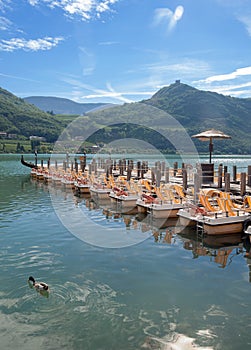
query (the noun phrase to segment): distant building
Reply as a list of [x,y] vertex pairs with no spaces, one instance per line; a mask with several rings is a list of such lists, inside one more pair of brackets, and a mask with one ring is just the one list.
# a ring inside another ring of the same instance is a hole
[[8,138],[11,139],[16,139],[17,138],[17,134],[11,133],[9,135],[8,133]]
[[7,132],[0,132],[0,138],[6,138],[7,136]]
[[180,84],[181,81],[179,80],[175,80],[176,85],[177,84]]
[[29,137],[30,140],[45,141],[47,140],[43,137],[41,137],[33,135]]

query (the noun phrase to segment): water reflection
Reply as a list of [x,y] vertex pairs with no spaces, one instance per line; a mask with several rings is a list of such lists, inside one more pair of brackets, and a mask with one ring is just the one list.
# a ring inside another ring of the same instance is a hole
[[[98,219],[102,216],[105,221],[111,225],[119,224],[127,230],[139,230],[143,233],[150,232],[154,243],[172,245],[178,240],[181,242],[184,250],[191,251],[191,259],[198,259],[201,257],[208,258],[208,262],[216,264],[221,269],[227,268],[232,262],[235,257],[241,254],[246,258],[246,263],[251,271],[251,247],[249,239],[244,240],[241,234],[236,234],[217,236],[210,236],[206,235],[202,237],[196,233],[195,229],[180,227],[177,218],[162,219],[156,219],[149,215],[140,213],[130,208],[129,212],[125,212],[121,210],[121,206],[116,203],[111,202],[110,198],[102,199],[93,198],[90,194],[77,195],[70,190],[55,187],[53,190],[56,195],[63,196],[65,200],[69,198],[73,199],[75,205],[86,209],[90,212],[96,212]],[[48,192],[48,187],[50,185],[31,180],[34,186]],[[251,272],[249,280],[251,282]],[[94,215],[91,219],[95,220]]]

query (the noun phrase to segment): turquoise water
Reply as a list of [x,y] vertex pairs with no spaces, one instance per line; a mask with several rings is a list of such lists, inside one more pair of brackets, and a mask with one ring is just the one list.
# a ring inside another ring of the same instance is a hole
[[[251,342],[251,290],[249,266],[251,261],[245,257],[245,249],[239,236],[232,239],[197,241],[195,233],[186,231],[181,235],[173,231],[167,238],[165,229],[156,229],[148,220],[126,215],[119,216],[109,215],[109,210],[104,212],[105,207],[99,208],[84,198],[79,198],[59,189],[49,189],[47,184],[31,181],[28,168],[21,165],[19,155],[0,155],[0,258],[1,268],[0,315],[1,349],[36,349],[40,346],[46,349],[89,349],[93,350],[124,349],[247,349]],[[87,233],[92,237],[104,231],[109,242],[116,238],[114,232],[129,238],[139,237],[138,243],[122,248],[109,248],[87,243],[73,234],[63,225],[51,200],[52,192],[66,216],[71,216],[77,206],[84,214],[83,227],[89,227],[87,221],[95,222],[96,230]],[[50,290],[49,298],[45,298],[29,287],[26,281],[30,275],[49,284]],[[241,167],[251,163],[251,158],[218,157],[215,161],[231,164],[235,163]],[[112,228],[111,235],[105,230]],[[176,158],[170,157],[171,164]],[[125,226],[125,218],[129,224]]]

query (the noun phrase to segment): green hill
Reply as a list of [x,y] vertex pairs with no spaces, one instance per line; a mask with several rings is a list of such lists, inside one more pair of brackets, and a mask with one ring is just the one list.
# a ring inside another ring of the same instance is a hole
[[[251,129],[251,98],[236,98],[207,91],[202,91],[188,85],[177,82],[159,90],[148,100],[101,109],[86,113],[79,125],[75,125],[64,133],[69,140],[80,137],[94,143],[101,142],[107,143],[124,138],[134,138],[152,142],[155,147],[170,152],[176,150],[171,140],[179,143],[181,148],[184,137],[184,128],[190,136],[205,130],[213,128],[218,129],[230,135],[233,139],[214,141],[216,153],[251,154],[251,140],[249,136]],[[66,126],[79,115],[54,115],[54,113],[46,113],[22,99],[17,97],[6,90],[0,89],[0,132],[14,133],[21,137],[28,137],[32,135],[43,136],[50,142],[55,142]],[[208,143],[193,139],[199,152],[208,152]],[[167,113],[174,117],[183,127],[171,126],[167,123]],[[168,138],[162,138],[158,132],[164,131],[168,134]],[[149,127],[145,129],[144,125],[152,126],[156,132],[151,131]],[[112,127],[108,124],[117,124]],[[87,137],[83,137],[86,132]]]
[[[214,141],[217,145],[217,151],[227,153],[246,153],[251,154],[251,141],[249,137],[251,130],[251,98],[235,98],[230,96],[226,96],[213,92],[199,90],[188,85],[177,82],[161,89],[149,99],[142,102],[161,109],[169,113],[177,119],[186,129],[190,136],[205,130],[213,128],[218,129],[232,136],[232,140],[222,141]],[[206,143],[195,140],[194,141],[200,150],[207,150]]]
[[62,129],[62,123],[54,118],[49,114],[42,111],[36,107],[26,102],[22,99],[17,97],[4,89],[0,88],[0,132],[6,132],[9,134],[17,134],[18,137],[28,137],[32,135],[40,136],[41,137],[45,137],[48,142],[54,142],[57,138]]

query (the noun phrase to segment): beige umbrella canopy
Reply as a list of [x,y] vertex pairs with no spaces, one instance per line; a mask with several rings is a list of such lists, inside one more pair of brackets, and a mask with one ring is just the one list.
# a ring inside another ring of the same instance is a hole
[[213,146],[213,139],[229,139],[232,137],[226,134],[225,134],[221,131],[213,129],[209,129],[211,130],[208,130],[192,136],[193,138],[197,138],[202,141],[208,141],[209,139],[209,151],[210,155],[209,162],[211,163],[212,158]]

